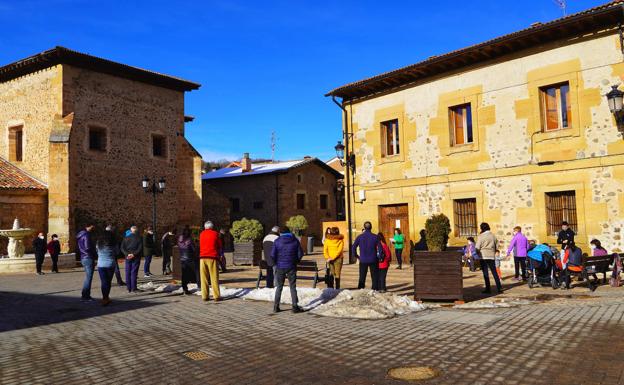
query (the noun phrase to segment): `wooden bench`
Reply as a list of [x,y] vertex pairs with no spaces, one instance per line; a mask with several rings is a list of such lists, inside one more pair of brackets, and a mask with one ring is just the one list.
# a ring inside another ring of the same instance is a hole
[[[319,280],[319,269],[318,265],[316,261],[301,261],[297,266],[297,280],[304,278],[311,279],[313,280],[313,288],[315,288]],[[258,289],[260,285],[261,280],[266,277],[264,271],[271,267],[269,267],[264,260],[261,260],[259,264],[259,271],[257,280],[256,285],[256,289]],[[306,272],[313,272],[315,276],[311,277],[300,277],[299,273],[303,271]]]
[[601,273],[603,274],[603,283],[607,282],[606,278],[607,272],[611,270],[609,266],[613,263],[613,255],[599,256],[589,256],[584,252],[582,259],[583,263],[581,272],[576,272],[568,270],[569,276],[576,276],[580,275],[581,279],[586,280],[590,291],[595,291],[599,283],[597,275],[594,280],[590,280],[590,275],[595,275]]

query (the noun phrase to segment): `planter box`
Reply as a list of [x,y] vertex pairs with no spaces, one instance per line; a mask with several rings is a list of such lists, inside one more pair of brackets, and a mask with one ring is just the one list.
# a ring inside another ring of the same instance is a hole
[[454,251],[433,252],[425,251],[418,251],[414,253],[414,294],[415,300],[433,299],[434,300],[463,300],[463,281],[461,259],[461,253]]
[[262,258],[262,244],[258,241],[253,242],[244,242],[240,243],[236,242],[234,243],[233,264],[236,265],[252,265],[257,266]]

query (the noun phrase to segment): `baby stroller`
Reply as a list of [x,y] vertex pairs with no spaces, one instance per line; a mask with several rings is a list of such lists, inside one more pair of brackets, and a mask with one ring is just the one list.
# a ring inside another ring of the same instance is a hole
[[529,271],[528,283],[529,289],[539,285],[540,286],[550,285],[553,289],[557,289],[560,284],[556,271],[553,253],[548,245],[542,245],[537,245],[528,251],[529,263],[528,265]]

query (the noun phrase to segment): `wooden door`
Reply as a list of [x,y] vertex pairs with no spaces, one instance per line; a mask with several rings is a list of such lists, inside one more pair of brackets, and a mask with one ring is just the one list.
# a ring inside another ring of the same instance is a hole
[[403,253],[402,257],[405,265],[409,264],[410,237],[409,236],[409,223],[408,204],[400,204],[398,205],[393,205],[379,206],[379,227],[378,231],[382,232],[393,254],[392,259],[393,263],[396,263],[395,254],[392,244],[390,240],[394,235],[394,229],[399,227],[405,238]]

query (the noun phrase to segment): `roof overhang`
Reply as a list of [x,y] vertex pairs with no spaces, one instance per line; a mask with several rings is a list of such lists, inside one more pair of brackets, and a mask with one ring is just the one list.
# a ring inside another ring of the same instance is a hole
[[344,102],[366,97],[411,84],[435,76],[518,52],[518,51],[556,41],[578,36],[591,31],[599,31],[618,26],[624,18],[624,1],[613,1],[600,6],[546,23],[537,23],[526,29],[502,36],[482,43],[441,55],[431,57],[421,62],[359,81],[345,85],[328,92],[325,96],[341,97]]
[[0,67],[0,82],[4,82],[44,69],[60,64],[64,64],[141,82],[179,91],[189,91],[198,89],[200,84],[189,81],[179,78],[135,67],[74,51],[64,47],[57,46],[57,47],[7,65]]

